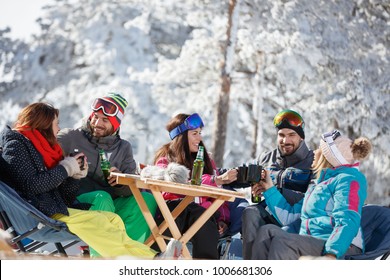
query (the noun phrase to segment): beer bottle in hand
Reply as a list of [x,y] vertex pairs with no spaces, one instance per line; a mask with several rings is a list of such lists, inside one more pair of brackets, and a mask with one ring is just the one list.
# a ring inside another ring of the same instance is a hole
[[258,203],[261,201],[261,197],[257,195],[253,195],[253,192],[252,194],[254,184],[258,183],[261,180],[262,166],[258,164],[260,163],[256,163],[252,164],[249,164],[248,169],[248,181],[250,182],[251,186],[251,199],[252,203]]
[[[252,203],[259,203],[260,201],[260,197],[258,195],[254,195],[251,191],[251,199]],[[253,189],[253,184],[251,187],[252,191]]]
[[199,146],[196,158],[193,164],[193,166],[191,178],[191,184],[194,185],[201,185],[202,178],[204,165],[204,148],[203,146]]
[[110,171],[109,171],[111,166],[109,161],[104,150],[102,149],[99,150],[100,160],[100,166],[104,176],[105,180],[107,181],[108,176],[110,175]]

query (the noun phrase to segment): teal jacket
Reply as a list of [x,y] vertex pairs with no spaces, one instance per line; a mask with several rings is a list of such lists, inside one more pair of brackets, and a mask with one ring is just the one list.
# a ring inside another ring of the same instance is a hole
[[270,210],[282,225],[287,225],[301,217],[301,224],[299,234],[304,235],[309,235],[326,241],[323,253],[328,253],[335,254],[339,259],[343,256],[351,244],[355,245],[364,251],[364,246],[362,232],[360,225],[362,207],[367,195],[367,184],[365,176],[357,169],[358,164],[351,166],[342,166],[335,168],[324,169],[315,183],[309,186],[304,198],[294,205],[290,205],[274,186],[263,193]]

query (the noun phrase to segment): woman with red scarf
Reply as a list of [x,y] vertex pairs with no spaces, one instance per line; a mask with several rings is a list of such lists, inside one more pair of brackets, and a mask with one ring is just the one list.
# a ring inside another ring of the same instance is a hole
[[[2,147],[2,155],[5,164],[1,171],[5,182],[15,189],[24,199],[46,215],[67,224],[70,231],[75,234],[86,243],[91,246],[103,257],[112,257],[124,255],[129,255],[142,258],[152,258],[156,257],[156,252],[145,245],[129,238],[126,233],[124,225],[120,217],[113,213],[102,211],[88,211],[77,209],[73,206],[79,186],[79,179],[85,177],[88,169],[87,160],[82,164],[83,152],[73,156],[64,156],[56,137],[59,130],[58,118],[59,110],[46,103],[34,103],[24,108],[20,113],[13,129],[8,127],[0,134],[0,147]],[[168,248],[171,250],[158,258],[175,257],[172,252],[180,252],[180,243],[172,242]]]

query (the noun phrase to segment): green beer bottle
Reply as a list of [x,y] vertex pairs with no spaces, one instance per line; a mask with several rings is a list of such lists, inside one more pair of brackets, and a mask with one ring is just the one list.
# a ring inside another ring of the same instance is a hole
[[194,185],[201,185],[202,178],[204,165],[204,148],[203,146],[199,146],[199,147],[196,158],[193,164],[193,166],[191,178],[191,184]]
[[100,166],[103,173],[104,177],[106,180],[106,182],[109,175],[110,175],[110,171],[109,170],[111,166],[109,161],[104,150],[102,149],[99,150],[100,160]]
[[[255,163],[253,164],[249,164],[248,167],[248,181],[250,182],[251,186],[251,191],[253,190],[253,186],[261,180],[262,167],[259,163]],[[258,203],[261,201],[261,197],[257,195],[253,195],[252,191],[251,194],[251,199],[252,203]]]
[[[256,196],[251,193],[251,199],[252,203],[259,203],[260,202],[260,198],[257,194]],[[253,184],[251,187],[252,190],[253,186]]]

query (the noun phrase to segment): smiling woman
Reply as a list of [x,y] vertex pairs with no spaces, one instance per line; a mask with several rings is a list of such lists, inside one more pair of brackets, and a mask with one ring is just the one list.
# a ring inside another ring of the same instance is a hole
[[[168,121],[166,128],[170,136],[171,141],[163,146],[155,153],[154,164],[163,168],[168,168],[169,164],[176,163],[187,167],[191,172],[195,172],[193,168],[199,147],[204,147],[203,159],[204,161],[203,174],[201,177],[201,184],[212,186],[221,189],[221,185],[231,183],[237,179],[237,170],[233,169],[227,170],[224,174],[220,175],[215,163],[207,151],[202,139],[202,131],[204,124],[198,113],[192,114],[178,114]],[[228,232],[230,222],[230,212],[228,203],[224,203],[218,210],[217,214],[208,220],[196,234],[192,237],[191,241],[193,244],[193,257],[196,259],[215,259],[219,258],[217,248],[218,238]],[[209,197],[200,197],[187,206],[185,210],[181,213],[176,221],[179,225],[181,232],[186,231],[204,212],[208,208],[212,205],[213,199]],[[183,198],[183,195],[165,192],[163,196],[167,203],[169,209],[173,210]],[[162,223],[162,215],[157,214],[157,220]]]
[[8,27],[11,29],[9,36],[14,39],[28,40],[32,34],[38,34],[40,30],[38,25],[36,21],[43,13],[42,7],[50,3],[54,0],[38,0],[30,1],[18,0],[8,1],[4,0],[0,0],[0,30],[4,29]]

